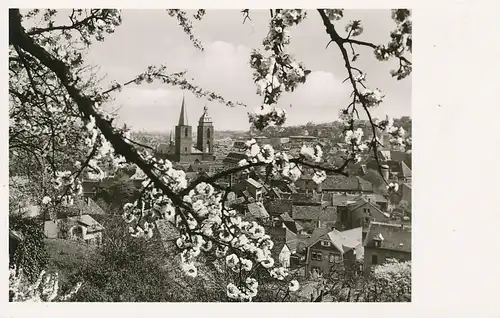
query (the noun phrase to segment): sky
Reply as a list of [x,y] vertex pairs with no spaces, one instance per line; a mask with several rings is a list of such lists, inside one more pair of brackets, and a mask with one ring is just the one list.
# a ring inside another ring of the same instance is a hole
[[[177,124],[183,93],[186,101],[189,123],[194,127],[206,104],[217,130],[245,130],[249,128],[247,113],[262,103],[263,98],[256,94],[256,86],[252,79],[252,70],[249,65],[250,51],[255,48],[262,49],[262,41],[267,34],[269,19],[269,10],[250,10],[251,21],[243,23],[243,17],[239,10],[209,10],[200,22],[193,19],[194,33],[206,49],[202,52],[195,48],[175,19],[171,17],[163,10],[122,10],[123,23],[105,41],[91,45],[87,61],[100,67],[101,74],[106,75],[105,83],[114,80],[122,83],[130,80],[142,72],[150,65],[166,65],[170,72],[187,71],[187,79],[203,88],[217,93],[229,100],[242,102],[249,106],[229,107],[217,102],[208,102],[178,88],[160,83],[130,85],[114,95],[115,99],[108,107],[118,110],[118,122],[127,124],[136,130],[169,132]],[[339,49],[334,45],[325,48],[329,40],[319,15],[316,11],[309,11],[306,19],[290,30],[292,39],[287,51],[312,71],[305,82],[295,92],[283,94],[277,106],[285,108],[288,113],[287,125],[298,125],[310,122],[330,122],[336,120],[340,109],[349,105],[350,86],[348,82],[342,83],[347,74]],[[381,62],[375,59],[372,48],[359,47],[355,50],[361,55],[353,65],[367,73],[367,82],[370,88],[379,88],[386,96],[383,104],[373,112],[378,118],[411,115],[411,76],[401,81],[393,79],[389,71],[397,66],[397,61]],[[356,19],[362,21],[364,32],[358,39],[385,45],[389,40],[389,33],[395,26],[388,10],[345,10],[344,19],[337,21],[339,32],[343,32],[346,22]]]

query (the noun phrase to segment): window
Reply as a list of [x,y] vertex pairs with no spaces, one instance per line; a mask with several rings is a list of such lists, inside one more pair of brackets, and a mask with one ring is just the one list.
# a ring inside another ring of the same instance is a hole
[[188,152],[188,148],[186,146],[185,149],[184,149],[186,153]]
[[331,245],[332,244],[328,241],[321,241],[321,246],[326,246],[327,247]]
[[337,254],[330,254],[329,257],[329,262],[332,263],[336,263],[342,260],[342,259],[341,255]]
[[207,138],[210,138],[211,134],[211,133],[210,129],[207,129]]
[[188,137],[189,129],[187,128],[185,128],[185,137]]
[[319,252],[312,251],[311,254],[311,258],[312,260],[316,260],[321,261],[322,259],[322,254],[323,253]]
[[378,264],[378,255],[374,255],[376,254],[372,255],[371,259],[371,263],[374,264]]

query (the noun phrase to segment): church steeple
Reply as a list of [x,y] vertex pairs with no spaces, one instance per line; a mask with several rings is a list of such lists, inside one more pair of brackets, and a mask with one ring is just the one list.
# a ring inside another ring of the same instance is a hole
[[204,112],[200,118],[198,123],[197,136],[197,148],[205,154],[213,154],[214,134],[214,129],[213,125],[212,120],[208,114],[208,108],[205,104],[204,108]]
[[184,94],[183,96],[181,108],[181,111],[178,124],[175,128],[175,155],[177,158],[177,162],[186,161],[191,153],[192,143],[192,133],[191,126],[189,126],[186,108]]
[[178,126],[188,126],[188,120],[187,113],[185,105],[185,100],[184,95],[183,93],[182,106],[181,104],[181,109]]

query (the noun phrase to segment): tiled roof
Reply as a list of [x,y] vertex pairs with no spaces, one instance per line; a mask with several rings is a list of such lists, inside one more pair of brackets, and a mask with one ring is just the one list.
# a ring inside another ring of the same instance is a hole
[[371,183],[359,177],[353,176],[348,177],[341,175],[328,175],[325,180],[321,183],[321,187],[323,191],[328,190],[353,191],[373,191],[373,187]]
[[288,200],[281,200],[277,199],[279,200],[269,200],[264,203],[266,209],[270,215],[274,215],[276,216],[280,215],[284,213],[291,213],[292,207],[292,201]]
[[248,210],[249,212],[252,216],[260,219],[269,217],[269,215],[264,206],[261,202],[256,202],[248,204]]
[[316,194],[310,193],[292,193],[290,197],[290,198],[294,204],[301,204],[310,203],[321,204],[321,197],[322,197],[321,193],[314,193]]
[[[409,226],[397,224],[392,224],[376,222],[371,222],[369,226],[367,234],[363,245],[366,247],[378,248],[397,251],[407,252],[411,253],[411,227]],[[380,247],[376,247],[373,239],[380,235],[383,237]]]
[[294,220],[313,220],[330,221],[335,222],[337,218],[337,212],[335,207],[322,207],[321,205],[309,206],[298,206],[294,205],[292,208],[292,215],[291,215]]

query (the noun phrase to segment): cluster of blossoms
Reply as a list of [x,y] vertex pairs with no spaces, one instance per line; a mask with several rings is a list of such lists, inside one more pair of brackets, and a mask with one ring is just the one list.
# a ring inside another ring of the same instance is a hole
[[382,95],[381,91],[378,89],[373,90],[369,89],[365,89],[361,94],[360,98],[361,98],[364,103],[365,107],[372,107],[379,106],[382,102],[385,95]]
[[317,163],[321,161],[323,156],[323,151],[321,147],[322,146],[317,145],[314,147],[303,145],[300,150],[300,155],[304,157]]
[[351,156],[351,157],[355,162],[359,162],[361,159],[361,153],[365,152],[369,147],[369,141],[362,141],[364,133],[361,128],[357,128],[356,130],[348,129],[344,131],[345,137],[345,144],[349,147],[348,152]]
[[343,9],[325,9],[324,12],[331,22],[339,20],[343,18]]
[[374,51],[375,55],[378,60],[384,61],[393,56],[399,58],[400,62],[398,70],[391,70],[391,75],[399,80],[407,77],[412,71],[412,64],[402,57],[402,53],[405,51],[412,52],[412,23],[410,10],[404,9],[396,9],[392,11],[392,17],[398,27],[390,33],[391,39],[387,46],[385,45],[378,46]]
[[58,273],[50,274],[43,271],[40,274],[38,278],[34,283],[30,283],[22,272],[22,270],[17,270],[14,266],[9,269],[9,300],[15,302],[41,302],[64,301],[69,299],[75,295],[81,287],[82,283],[77,284],[67,293],[63,295],[59,295],[59,284]]
[[285,123],[287,114],[285,110],[281,108],[274,108],[267,105],[262,105],[254,110],[252,113],[248,113],[249,121],[255,128],[261,130],[268,126],[272,124],[279,126]]
[[293,91],[299,83],[304,83],[309,72],[302,64],[296,62],[294,58],[286,52],[285,48],[290,42],[290,36],[288,28],[298,24],[306,17],[306,11],[299,9],[281,9],[276,11],[270,22],[268,35],[263,41],[264,49],[270,53],[267,57],[255,49],[251,54],[250,59],[250,65],[254,72],[254,80],[258,88],[257,93],[264,96],[264,104],[275,104],[283,91]]
[[402,151],[411,152],[412,140],[411,136],[407,136],[407,134],[403,127],[394,126],[394,121],[388,118],[387,119],[376,123],[376,126],[387,133],[391,136],[390,142],[392,146],[398,148]]
[[240,287],[239,287],[232,283],[228,284],[227,289],[227,294],[228,298],[240,301],[251,301],[253,297],[257,296],[258,283],[255,278],[248,277]]
[[399,188],[399,185],[396,183],[389,183],[387,186],[388,191],[391,192],[397,192]]
[[363,28],[360,20],[353,20],[355,21],[351,21],[346,25],[345,30],[349,35],[348,37],[352,36],[355,37],[361,35],[363,31]]
[[[194,46],[203,52],[204,49],[200,41],[194,36],[193,31],[193,26],[187,15],[186,11],[178,9],[166,9],[167,13],[172,17],[176,17],[180,26],[182,27],[184,32],[189,36]],[[205,13],[205,10],[201,9],[197,11],[197,13],[193,15],[197,20],[201,20]]]
[[400,262],[394,259],[388,259],[386,263],[382,265],[376,266],[374,269],[374,278],[381,279],[395,283],[403,280],[407,280],[409,284],[411,281],[411,262],[409,261],[404,262]]

